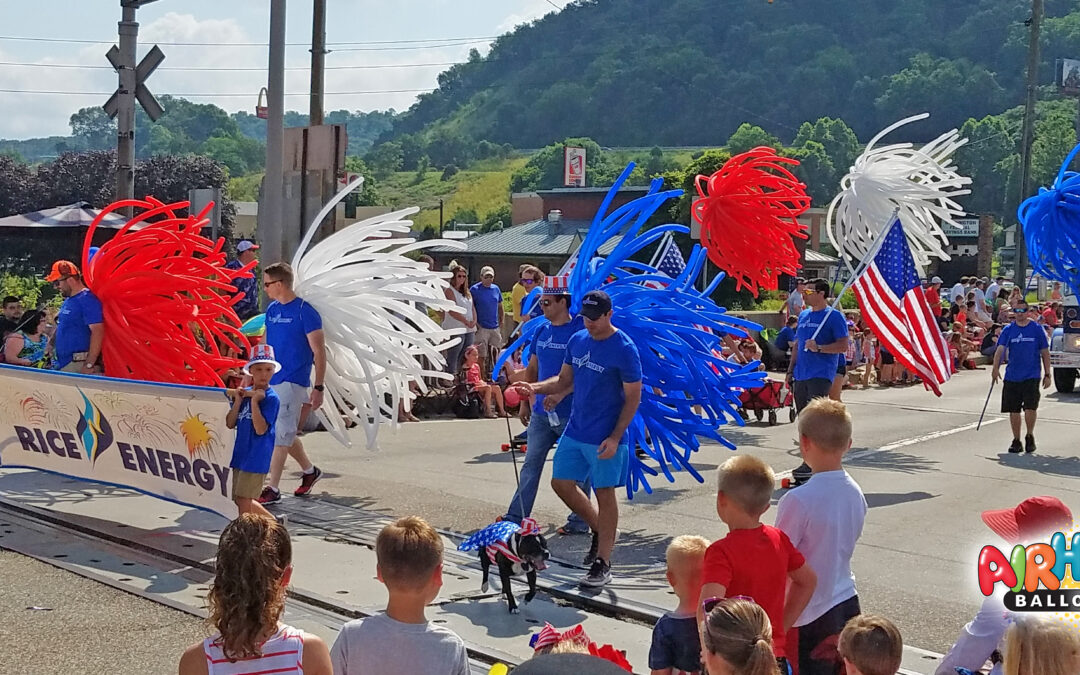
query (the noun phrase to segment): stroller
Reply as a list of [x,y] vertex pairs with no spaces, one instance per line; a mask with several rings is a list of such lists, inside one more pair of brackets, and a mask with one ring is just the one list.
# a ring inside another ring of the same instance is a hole
[[787,407],[789,411],[789,422],[794,422],[796,415],[792,391],[785,387],[783,382],[772,380],[766,380],[765,384],[760,387],[743,391],[740,396],[743,411],[753,411],[757,421],[761,421],[767,412],[769,425],[774,427],[777,423],[777,410]]

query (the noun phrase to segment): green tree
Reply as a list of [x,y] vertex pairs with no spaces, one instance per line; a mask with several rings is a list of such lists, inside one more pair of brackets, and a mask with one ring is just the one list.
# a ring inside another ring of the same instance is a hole
[[94,106],[80,109],[71,115],[69,121],[73,137],[80,139],[86,149],[95,150],[103,150],[115,147],[117,140],[117,129],[116,122],[108,116],[100,106]]
[[379,179],[383,180],[401,169],[403,164],[403,156],[401,143],[389,141],[373,147],[364,159],[367,164]]
[[779,139],[770,134],[760,127],[743,122],[731,136],[726,143],[727,150],[733,155],[748,151],[756,147],[763,146],[778,149],[781,145]]
[[790,169],[801,181],[807,185],[807,191],[815,205],[822,206],[830,202],[839,189],[836,169],[823,144],[814,140],[809,140],[800,146],[788,149],[785,154],[793,159],[799,160],[800,164]]
[[511,226],[512,220],[512,209],[510,204],[504,204],[484,216],[480,232],[485,233]]
[[1006,200],[1005,190],[1008,178],[1008,170],[1003,174],[1003,160],[1017,152],[1017,130],[1010,127],[1002,116],[986,116],[981,119],[969,118],[961,127],[960,134],[969,141],[957,151],[955,158],[959,173],[972,178],[971,194],[963,198],[962,202],[970,213],[994,214],[1000,218],[1004,215]]

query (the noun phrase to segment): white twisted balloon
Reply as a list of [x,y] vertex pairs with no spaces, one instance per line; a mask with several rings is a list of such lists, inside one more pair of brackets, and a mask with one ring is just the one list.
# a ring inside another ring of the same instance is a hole
[[[430,271],[425,264],[409,259],[405,254],[434,246],[464,247],[461,243],[444,240],[419,241],[393,236],[411,231],[412,221],[402,219],[420,210],[414,207],[359,221],[317,243],[305,252],[321,222],[335,205],[364,182],[361,176],[332,199],[313,221],[293,259],[295,292],[318,311],[322,318],[327,358],[324,405],[316,412],[327,427],[342,444],[350,445],[342,414],[363,427],[370,448],[375,445],[379,428],[387,416],[396,427],[399,401],[408,409],[415,395],[410,391],[409,382],[416,382],[422,392],[427,390],[423,377],[451,378],[441,371],[445,363],[442,351],[456,343],[461,329],[444,330],[415,305],[419,304],[441,311],[456,307],[444,295],[447,273]],[[426,356],[433,369],[425,370],[417,358]]]
[[874,148],[875,143],[891,132],[912,122],[928,118],[928,112],[899,121],[875,135],[841,182],[841,191],[830,203],[827,218],[829,240],[852,272],[891,221],[894,211],[898,215],[908,239],[916,264],[923,268],[934,257],[950,259],[943,247],[949,242],[941,224],[959,227],[953,219],[966,213],[954,198],[970,193],[963,186],[970,184],[972,179],[958,174],[952,160],[953,153],[967,142],[955,129],[918,149],[907,143]]

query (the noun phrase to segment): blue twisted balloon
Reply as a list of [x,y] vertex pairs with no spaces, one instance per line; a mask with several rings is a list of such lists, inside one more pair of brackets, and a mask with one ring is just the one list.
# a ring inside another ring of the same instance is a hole
[[1067,170],[1080,149],[1079,145],[1070,152],[1065,160],[1052,187],[1039,189],[1039,193],[1023,201],[1018,210],[1018,218],[1022,227],[1032,267],[1035,273],[1053,281],[1059,281],[1069,286],[1075,295],[1080,293],[1080,173]]
[[[711,439],[733,450],[736,446],[720,434],[719,427],[732,421],[741,426],[744,422],[737,412],[741,390],[762,387],[766,374],[758,370],[759,362],[742,365],[725,361],[720,355],[724,336],[746,337],[749,330],[761,330],[756,323],[730,316],[709,297],[725,276],[720,273],[705,290],[694,288],[706,262],[706,250],[695,246],[681,274],[674,280],[655,268],[631,259],[669,232],[689,232],[685,225],[665,224],[642,231],[646,223],[666,201],[682,195],[682,190],[660,191],[662,179],[653,179],[648,193],[606,214],[614,197],[635,166],[629,163],[604,199],[577,254],[578,263],[569,280],[572,314],[579,313],[582,298],[590,290],[603,290],[610,295],[614,309],[613,323],[636,343],[641,358],[643,382],[642,402],[628,430],[629,447],[641,447],[659,466],[654,468],[632,454],[629,462],[626,489],[629,500],[639,490],[652,493],[648,477],[662,475],[674,483],[673,471],[686,471],[699,482],[705,482],[690,460],[700,446],[700,438]],[[542,315],[523,324],[521,336],[504,351],[495,365],[496,372],[517,348],[523,347],[525,361],[534,335],[548,322]],[[524,303],[528,308],[540,294],[535,290]],[[610,252],[600,257],[599,251],[611,247]],[[608,242],[622,235],[612,248]]]

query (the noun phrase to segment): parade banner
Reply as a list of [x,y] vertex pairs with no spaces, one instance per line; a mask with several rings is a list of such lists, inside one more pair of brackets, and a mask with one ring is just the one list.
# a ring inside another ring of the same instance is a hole
[[131,489],[169,501],[213,512],[228,518],[235,517],[236,509],[230,497],[230,462],[234,432],[225,427],[229,404],[221,389],[163,384],[74,374],[0,365],[0,466],[7,468],[28,468]]

